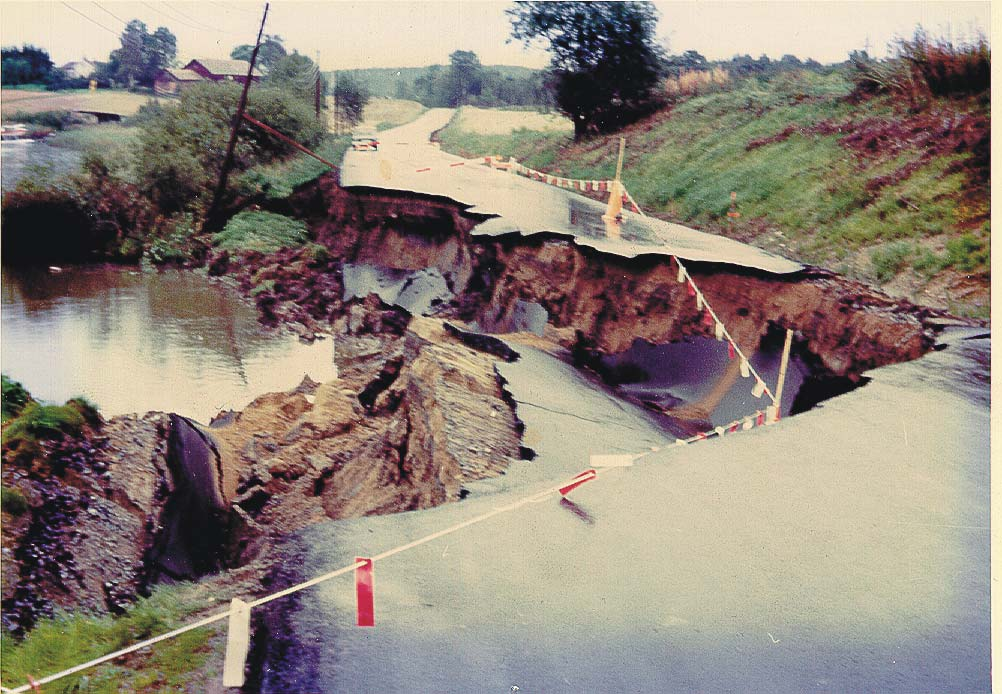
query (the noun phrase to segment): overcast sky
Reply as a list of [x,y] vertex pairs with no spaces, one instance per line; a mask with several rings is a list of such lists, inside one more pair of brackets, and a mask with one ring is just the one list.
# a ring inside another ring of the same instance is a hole
[[[869,43],[871,54],[882,55],[894,36],[910,36],[918,23],[939,36],[967,37],[977,31],[990,32],[990,3],[955,1],[925,2],[894,1],[828,2],[719,2],[703,1],[656,2],[661,16],[657,35],[675,54],[693,48],[712,60],[740,54],[780,56],[787,53],[828,63],[844,60],[850,51]],[[510,2],[456,2],[317,2],[277,0],[272,1],[265,32],[282,36],[287,46],[315,58],[318,50],[322,69],[416,66],[447,62],[449,53],[457,49],[474,50],[485,64],[509,64],[542,67],[549,61],[545,52],[506,42],[511,25],[504,13]],[[47,50],[57,65],[83,57],[102,61],[119,43],[118,37],[125,22],[138,17],[152,30],[164,25],[177,36],[180,61],[196,57],[226,58],[235,45],[253,42],[264,3],[203,0],[198,2],[132,1],[93,2],[36,0],[0,2],[0,41],[5,46],[32,43]]]

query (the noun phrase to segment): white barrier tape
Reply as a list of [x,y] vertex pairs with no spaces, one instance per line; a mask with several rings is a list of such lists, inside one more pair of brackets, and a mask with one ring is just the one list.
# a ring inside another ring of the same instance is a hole
[[[737,358],[741,359],[741,374],[745,376],[746,364],[748,373],[754,377],[756,382],[755,389],[756,391],[761,383],[763,393],[771,399],[774,406],[778,408],[780,404],[766,382],[750,364],[748,359],[712,308],[681,261],[677,256],[672,256],[679,267],[678,278],[679,282],[689,281],[695,291],[696,295],[697,310],[705,310],[713,320],[717,339],[726,339],[736,354]],[[647,217],[628,191],[624,192],[632,205],[641,216]]]
[[502,157],[496,156],[484,156],[483,165],[496,169],[512,170],[517,174],[532,178],[536,178],[547,184],[569,189],[573,189],[583,192],[607,192],[611,187],[613,180],[577,179],[554,175],[532,169],[517,162],[512,162]]
[[[481,515],[371,557],[370,562],[375,562],[427,543],[498,515],[515,510],[530,503],[537,503],[554,494],[558,493],[569,484],[581,480],[581,474],[559,485],[547,489],[502,507],[498,507]],[[232,610],[226,610],[193,623],[75,666],[35,681],[35,685],[43,685],[107,662],[207,625],[229,618]],[[366,561],[357,561],[351,564],[269,595],[247,603],[248,609],[260,606],[272,601],[303,590],[367,565]],[[33,685],[29,683],[13,689],[3,690],[15,694],[28,691]],[[593,473],[589,481],[598,477]]]

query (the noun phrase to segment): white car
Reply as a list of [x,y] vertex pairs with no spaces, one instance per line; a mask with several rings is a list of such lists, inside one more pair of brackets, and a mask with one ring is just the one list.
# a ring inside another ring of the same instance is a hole
[[366,131],[353,134],[352,139],[352,149],[358,151],[374,151],[378,150],[379,142],[376,132]]

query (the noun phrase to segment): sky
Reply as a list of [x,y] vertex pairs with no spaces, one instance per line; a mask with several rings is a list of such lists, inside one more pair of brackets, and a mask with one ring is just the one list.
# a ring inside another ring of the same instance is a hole
[[[727,59],[738,53],[778,58],[787,53],[828,63],[843,61],[850,51],[869,45],[871,55],[884,56],[888,43],[897,36],[910,36],[919,23],[936,35],[952,36],[954,40],[990,30],[990,2],[953,1],[926,2],[865,0],[852,2],[718,1],[656,1],[660,16],[657,38],[675,54],[694,49],[710,59]],[[506,43],[511,29],[505,11],[512,3],[474,0],[444,2],[436,0],[414,2],[273,0],[264,32],[281,36],[286,46],[317,59],[324,70],[370,67],[398,67],[448,63],[448,54],[458,49],[475,51],[483,63],[545,67],[549,58],[542,48],[526,48],[519,42]],[[235,45],[254,42],[264,2],[201,0],[197,2],[36,0],[29,2],[5,0],[0,3],[0,43],[6,46],[30,43],[46,49],[57,65],[84,57],[102,61],[117,46],[125,22],[137,17],[152,30],[165,25],[178,38],[178,58],[182,64],[192,57],[226,58]]]

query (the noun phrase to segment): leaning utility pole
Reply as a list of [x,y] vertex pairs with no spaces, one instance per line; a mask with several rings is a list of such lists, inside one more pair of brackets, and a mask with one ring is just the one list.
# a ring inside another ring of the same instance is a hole
[[338,97],[338,75],[336,69],[333,72],[333,88],[332,92],[333,96],[334,133],[336,135],[340,135],[340,117]]
[[315,107],[317,120],[320,120],[321,116],[322,84],[322,75],[319,64],[320,54],[319,50],[316,51],[316,73],[315,96]]
[[232,166],[238,130],[242,124],[254,68],[260,45],[270,4],[266,2],[263,15],[256,42],[251,55],[248,72],[238,104],[224,160],[210,208],[202,227],[203,231],[215,222],[215,218],[226,187],[229,171]]

